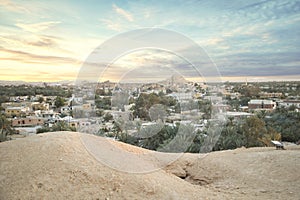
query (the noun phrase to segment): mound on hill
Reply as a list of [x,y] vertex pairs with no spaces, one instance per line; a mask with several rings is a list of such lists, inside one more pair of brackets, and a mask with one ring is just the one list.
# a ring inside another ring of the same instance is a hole
[[275,150],[275,148],[261,148],[241,149],[203,154],[174,154],[154,152],[104,138],[91,135],[72,132],[51,132],[11,141],[0,143],[0,199],[117,199],[299,199],[300,171],[300,146],[292,146],[284,150]]

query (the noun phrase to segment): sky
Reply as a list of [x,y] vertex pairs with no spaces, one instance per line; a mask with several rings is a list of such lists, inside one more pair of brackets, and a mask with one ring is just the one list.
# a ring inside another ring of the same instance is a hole
[[[238,77],[253,77],[257,79],[263,79],[267,77],[283,77],[287,76],[300,77],[300,0],[254,0],[250,1],[238,0],[227,1],[215,0],[189,0],[137,1],[72,0],[27,0],[0,0],[0,80],[47,81],[76,80],[79,72],[91,53],[106,41],[128,31],[145,28],[157,28],[166,29],[183,35],[198,44],[211,59],[218,69],[221,76],[233,80]],[[147,71],[149,76],[159,76],[159,69],[163,68],[164,74],[169,75],[168,70],[174,71],[186,68],[189,64],[177,55],[163,50],[140,49],[140,51],[130,52],[117,58],[109,69],[124,71],[124,68],[129,69],[122,75],[133,74],[140,79]],[[114,79],[113,74],[107,73],[104,79]],[[126,42],[119,42],[120,46],[127,46]]]

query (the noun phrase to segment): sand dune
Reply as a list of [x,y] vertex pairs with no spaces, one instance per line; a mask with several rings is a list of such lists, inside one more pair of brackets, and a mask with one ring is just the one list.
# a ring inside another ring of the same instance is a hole
[[300,146],[292,146],[284,150],[275,150],[275,148],[264,148],[238,149],[230,151],[215,152],[207,154],[171,154],[154,152],[96,136],[72,132],[55,132],[42,134],[11,141],[0,143],[0,199],[125,199],[299,199],[300,171]]

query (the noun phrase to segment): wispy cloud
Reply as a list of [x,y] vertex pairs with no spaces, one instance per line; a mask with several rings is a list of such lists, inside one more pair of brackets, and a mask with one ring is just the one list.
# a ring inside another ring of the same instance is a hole
[[112,6],[115,12],[127,19],[128,21],[133,22],[134,20],[133,16],[132,15],[132,14],[127,11],[126,11],[123,9],[119,7],[114,4],[112,5],[114,6]]
[[118,22],[106,19],[100,19],[100,23],[101,21],[109,30],[120,31],[121,31],[122,27],[123,26],[119,23]]
[[62,23],[58,21],[50,21],[48,22],[44,22],[31,24],[17,23],[16,26],[26,31],[36,33],[36,32],[40,32],[48,29],[56,25]]
[[40,47],[55,47],[57,46],[57,42],[54,40],[48,37],[40,37],[38,40],[34,41],[27,42],[28,46],[29,45]]
[[[97,0],[92,0],[88,3],[76,1],[72,2],[66,1],[60,1],[50,2],[46,0],[34,1],[10,0],[0,0],[0,60],[0,77],[7,72],[3,68],[14,70],[24,69],[33,74],[37,74],[33,70],[45,70],[45,77],[47,71],[52,70],[54,66],[78,68],[81,60],[87,59],[91,51],[115,33],[146,27],[157,27],[169,29],[183,34],[195,41],[201,46],[220,68],[221,72],[227,75],[260,75],[256,73],[271,74],[300,74],[299,66],[300,0],[254,0],[250,2],[242,0],[227,1],[211,0],[191,1],[179,0],[175,3],[169,0],[159,2],[155,4],[151,1],[130,1],[104,2],[100,4]],[[142,74],[151,73],[152,67],[156,67],[159,72],[161,66],[179,71],[185,68],[187,64],[175,56],[161,53],[150,52],[149,54],[141,52],[128,55],[118,59],[114,65],[109,68],[113,73],[118,72],[118,67],[126,71],[141,67],[147,67],[138,72]],[[126,46],[126,42],[120,42]]]
[[69,57],[53,56],[40,55],[26,52],[17,50],[15,50],[0,48],[0,53],[1,51],[2,56],[0,59],[1,60],[15,61],[23,63],[37,63],[50,65],[59,64],[75,64],[77,65],[81,63],[79,60],[72,58]]
[[57,41],[58,40],[50,36],[40,35],[31,36],[30,39],[25,38],[27,37],[20,38],[19,36],[5,35],[4,36],[0,35],[0,39],[1,41],[6,43],[6,45],[11,46],[18,46],[18,47],[22,46],[26,46],[31,45],[29,46],[44,47],[56,47],[58,46]]
[[21,35],[23,36],[17,35],[8,34],[2,35],[0,33],[0,46],[1,44],[3,49],[18,50],[25,51],[33,53],[39,53],[48,54],[50,53],[54,55],[74,56],[74,51],[72,48],[71,50],[67,48],[64,44],[66,42],[65,39],[49,35],[39,34],[31,34],[31,33],[27,35]]
[[25,13],[23,12],[29,13],[29,10],[22,6],[9,0],[1,0],[0,3],[0,7],[2,7],[9,11],[21,13]]

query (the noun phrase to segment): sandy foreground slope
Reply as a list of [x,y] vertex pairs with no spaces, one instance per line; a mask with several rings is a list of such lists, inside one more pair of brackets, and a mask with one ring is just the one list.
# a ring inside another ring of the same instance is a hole
[[300,146],[291,146],[284,150],[275,150],[275,148],[264,148],[238,149],[229,151],[215,152],[207,154],[170,154],[154,152],[96,136],[72,132],[57,132],[53,133],[46,133],[11,141],[0,143],[0,199],[125,199],[300,199]]

